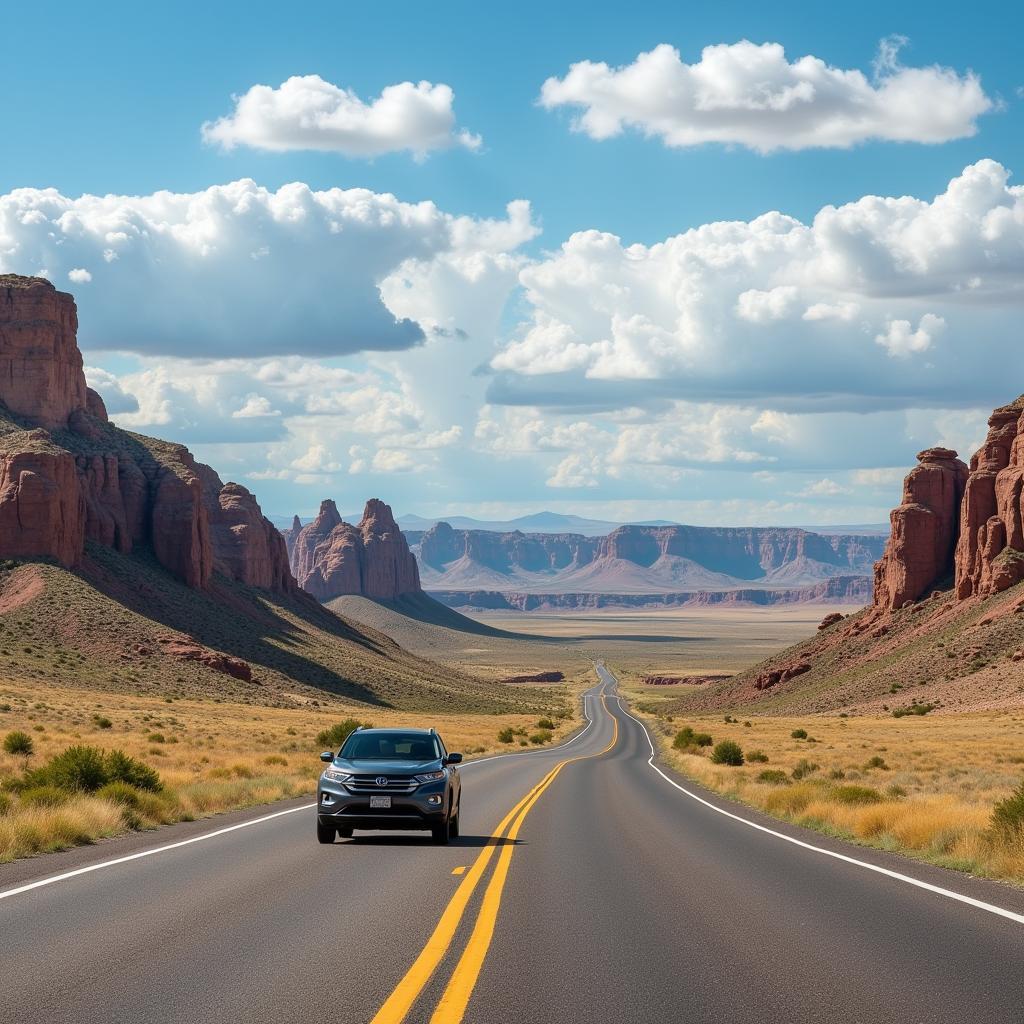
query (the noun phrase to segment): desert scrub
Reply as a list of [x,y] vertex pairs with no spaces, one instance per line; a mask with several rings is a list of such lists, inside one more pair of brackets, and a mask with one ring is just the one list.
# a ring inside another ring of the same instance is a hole
[[542,745],[550,742],[553,737],[553,731],[546,729],[540,729],[529,736],[529,743],[536,745]]
[[9,733],[5,736],[3,746],[5,751],[10,754],[27,757],[33,753],[34,746],[32,738],[26,733],[20,730],[16,730]]
[[991,821],[991,832],[995,838],[1003,842],[1011,842],[1024,838],[1024,783],[1023,781],[1011,795],[997,803],[993,809]]
[[348,718],[343,721],[335,724],[317,733],[316,744],[324,748],[339,749],[351,733],[358,728],[372,728],[372,723],[359,721],[353,718]]
[[515,731],[510,727],[506,727],[498,732],[497,737],[498,741],[505,744],[511,744],[515,738]]
[[745,762],[742,750],[738,743],[730,740],[723,740],[714,747],[711,757],[711,763],[732,766],[741,766]]

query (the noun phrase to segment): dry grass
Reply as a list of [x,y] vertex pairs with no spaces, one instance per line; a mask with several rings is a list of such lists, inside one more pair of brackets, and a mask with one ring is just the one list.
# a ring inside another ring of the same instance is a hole
[[[740,720],[726,723],[723,716],[670,716],[659,712],[648,688],[628,690],[636,708],[653,726],[665,760],[708,788],[795,823],[867,845],[903,853],[948,867],[1024,884],[1024,833],[1003,840],[993,836],[989,829],[994,803],[1008,796],[1024,779],[1024,712],[1010,711],[928,717],[828,717],[774,718],[737,715]],[[769,760],[731,768],[712,764],[704,752],[672,750],[672,739],[682,726],[739,743],[746,754],[761,750]],[[759,782],[760,774],[783,772],[787,781]],[[804,729],[810,738],[794,739],[791,732]]]
[[[423,714],[339,704],[293,709],[211,700],[171,699],[3,681],[0,685],[0,738],[18,729],[31,735],[35,749],[29,760],[0,751],[0,862],[45,851],[61,849],[140,828],[146,828],[314,792],[320,768],[317,733],[349,716],[380,726],[437,726],[450,750],[462,750],[469,759],[530,742],[517,734],[511,746],[498,741],[498,732],[507,728],[537,733],[538,714]],[[50,757],[77,743],[123,751],[157,769],[165,788],[159,794],[140,792],[133,807],[95,796],[73,795],[57,806],[26,806],[8,787],[27,767],[38,767]],[[563,718],[555,717],[552,742],[557,742],[576,727],[576,695],[588,681],[582,673],[566,689],[558,705]]]

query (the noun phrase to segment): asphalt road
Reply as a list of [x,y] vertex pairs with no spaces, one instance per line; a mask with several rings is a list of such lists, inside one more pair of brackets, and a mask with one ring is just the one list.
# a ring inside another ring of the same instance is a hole
[[1020,892],[807,833],[708,794],[668,772],[654,770],[647,731],[619,705],[610,673],[599,667],[601,682],[585,699],[591,724],[568,745],[463,765],[463,837],[447,848],[416,835],[366,835],[324,847],[315,843],[313,810],[302,802],[180,826],[0,868],[0,1022],[18,1022],[368,1022],[579,1024],[598,1022],[901,1022],[1016,1022],[1024,1020],[1024,896]]

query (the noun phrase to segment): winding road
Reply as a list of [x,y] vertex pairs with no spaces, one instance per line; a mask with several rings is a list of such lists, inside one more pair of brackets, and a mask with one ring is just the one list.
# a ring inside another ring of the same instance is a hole
[[593,1024],[597,1022],[727,1022],[731,1024],[978,1022],[1001,1024],[1024,1020],[1024,893],[810,833],[712,795],[657,764],[649,734],[616,697],[612,672],[598,665],[599,683],[584,697],[588,726],[563,746],[464,764],[462,838],[438,848],[419,834],[365,834],[326,847],[316,843],[309,799],[183,825],[0,867],[0,1021],[13,1023],[288,1022],[479,1024]]

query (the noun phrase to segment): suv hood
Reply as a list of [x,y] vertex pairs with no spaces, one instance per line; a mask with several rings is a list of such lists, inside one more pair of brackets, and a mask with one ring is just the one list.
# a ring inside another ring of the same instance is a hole
[[371,759],[335,759],[332,765],[336,768],[358,774],[398,775],[403,774],[415,774],[439,770],[441,766],[440,759],[435,758],[429,761],[407,761],[388,759],[375,760]]

